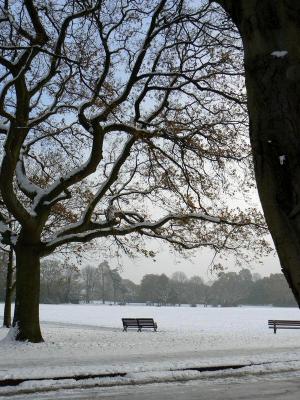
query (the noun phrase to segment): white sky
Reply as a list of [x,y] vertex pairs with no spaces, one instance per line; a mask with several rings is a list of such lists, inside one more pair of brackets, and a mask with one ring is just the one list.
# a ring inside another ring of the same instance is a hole
[[[169,252],[167,247],[159,253],[155,259],[157,261],[143,257],[139,257],[132,260],[124,257],[122,264],[124,269],[120,272],[123,278],[129,279],[137,283],[139,283],[144,274],[159,274],[164,273],[170,277],[175,271],[182,271],[189,277],[194,275],[198,275],[202,277],[205,282],[216,278],[216,274],[211,274],[209,266],[212,258],[212,253],[207,250],[199,250],[196,256],[189,260],[180,258]],[[249,268],[253,274],[255,272],[263,276],[281,272],[280,265],[276,254],[262,258],[259,262],[254,262],[249,265],[245,264],[244,268]],[[224,263],[224,264],[228,271],[238,271],[239,267],[235,267],[233,261]]]
[[[184,258],[172,252],[167,244],[161,242],[156,244],[156,248],[150,244],[147,248],[152,250],[156,250],[156,255],[154,259],[145,257],[141,255],[134,258],[130,258],[124,255],[118,259],[106,258],[111,268],[118,268],[122,278],[129,279],[136,283],[140,283],[142,277],[146,274],[160,274],[164,273],[170,277],[175,271],[183,271],[189,277],[196,275],[200,275],[205,282],[213,280],[217,278],[216,272],[211,272],[210,266],[213,255],[213,251],[206,249],[199,249],[195,251],[194,256],[188,258]],[[225,272],[232,271],[238,271],[242,268],[248,268],[252,273],[258,273],[262,276],[268,276],[272,273],[281,273],[281,268],[275,250],[273,253],[260,259],[247,263],[241,265],[236,267],[234,259],[222,260],[222,265],[226,268]],[[98,256],[94,251],[90,258],[89,255],[83,265],[89,264],[96,267],[104,260],[101,256],[100,252]]]

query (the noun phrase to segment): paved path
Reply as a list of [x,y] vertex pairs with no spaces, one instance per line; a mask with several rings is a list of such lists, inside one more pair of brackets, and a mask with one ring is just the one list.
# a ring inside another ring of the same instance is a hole
[[300,388],[300,376],[295,377],[282,380],[274,380],[270,379],[266,380],[260,380],[251,382],[247,381],[243,381],[225,384],[221,383],[192,381],[194,382],[163,384],[155,384],[151,385],[88,389],[84,390],[76,390],[43,394],[17,397],[13,397],[10,399],[23,400],[33,399],[38,400],[123,400],[221,400],[299,400]]

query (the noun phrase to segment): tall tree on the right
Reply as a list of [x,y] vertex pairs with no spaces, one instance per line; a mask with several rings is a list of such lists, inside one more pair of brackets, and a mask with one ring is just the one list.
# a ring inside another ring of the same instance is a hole
[[237,27],[241,36],[244,50],[244,60],[248,110],[250,122],[250,135],[257,186],[265,217],[277,251],[283,272],[300,307],[300,100],[300,51],[299,47],[300,27],[300,2],[292,0],[216,0],[224,9]]

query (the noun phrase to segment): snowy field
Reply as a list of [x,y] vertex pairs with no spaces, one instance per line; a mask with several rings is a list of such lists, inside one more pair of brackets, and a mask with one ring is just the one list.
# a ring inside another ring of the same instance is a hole
[[[300,330],[279,330],[276,336],[267,326],[267,319],[300,319],[300,311],[296,308],[286,308],[250,307],[228,308],[124,306],[94,305],[41,305],[42,329],[45,343],[36,344],[12,342],[9,338],[7,329],[0,328],[0,379],[19,378],[48,378],[60,376],[71,377],[75,374],[92,375],[110,372],[127,372],[133,374],[140,374],[167,371],[174,369],[212,365],[245,364],[257,368],[256,364],[267,363],[264,368],[298,371],[300,367]],[[146,331],[139,333],[135,331],[122,332],[121,317],[153,317],[158,325],[158,332]]]

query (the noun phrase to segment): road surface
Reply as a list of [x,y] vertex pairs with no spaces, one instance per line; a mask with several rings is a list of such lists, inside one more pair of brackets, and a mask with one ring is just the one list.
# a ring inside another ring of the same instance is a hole
[[295,376],[290,378],[281,380],[273,379],[264,380],[261,378],[251,381],[242,381],[230,382],[226,384],[212,381],[213,382],[189,381],[184,383],[156,384],[151,384],[140,386],[123,386],[108,388],[78,389],[70,391],[64,391],[32,395],[12,396],[10,400],[27,400],[31,399],[38,400],[142,400],[242,400],[299,400],[300,396],[300,376]]

